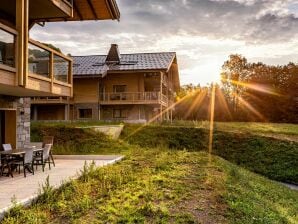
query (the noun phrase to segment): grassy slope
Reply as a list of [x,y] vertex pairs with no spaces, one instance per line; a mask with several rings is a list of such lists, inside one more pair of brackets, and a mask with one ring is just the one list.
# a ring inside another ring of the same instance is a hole
[[[215,129],[221,131],[245,132],[263,134],[268,133],[275,134],[298,135],[298,124],[269,123],[245,122],[215,122]],[[79,121],[75,122],[32,122],[31,125],[34,128],[40,126],[58,126],[77,127],[81,127],[101,125],[107,125],[120,124],[120,122],[111,123],[111,122],[108,123],[100,121],[92,121],[84,122]],[[172,123],[165,123],[161,125],[166,126],[164,125],[174,126],[195,127],[209,129],[209,121],[175,121]]]
[[[273,138],[257,135],[253,135],[246,133],[240,133],[215,131],[213,140],[213,153],[222,157],[234,163],[275,180],[298,184],[298,143],[289,141],[280,140]],[[161,145],[171,149],[185,149],[193,151],[207,150],[208,148],[209,131],[201,128],[187,127],[147,126],[141,129],[136,125],[130,125],[125,127],[122,138],[132,144],[136,144],[145,147],[157,147]]]
[[[215,129],[221,131],[245,132],[252,133],[260,133],[258,134],[265,133],[285,134],[292,135],[298,135],[298,124],[276,123],[270,123],[250,122],[215,122]],[[209,121],[181,121],[177,120],[179,121],[173,121],[173,123],[163,123],[162,126],[168,125],[168,126],[191,127],[193,127],[209,129],[209,125],[210,125]]]
[[57,154],[112,154],[110,153],[117,154],[121,153],[127,149],[126,145],[118,141],[113,140],[101,133],[97,133],[93,131],[88,129],[84,129],[76,128],[60,123],[61,124],[50,124],[36,124],[31,127],[31,142],[42,141],[42,136],[54,136],[54,153]]
[[28,209],[15,207],[2,223],[115,223],[220,223],[298,223],[298,218],[296,212],[298,208],[298,193],[250,172],[217,157],[213,157],[212,162],[209,163],[207,152],[192,152],[163,149],[147,149],[130,146],[130,150],[126,152],[126,159],[118,164],[109,167],[97,169],[91,167],[82,172],[82,177],[67,184],[58,191],[53,191],[48,188],[46,192],[37,203]]

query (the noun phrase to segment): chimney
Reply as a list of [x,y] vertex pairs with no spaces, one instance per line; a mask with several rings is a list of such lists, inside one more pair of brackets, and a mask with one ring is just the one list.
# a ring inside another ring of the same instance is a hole
[[119,52],[118,45],[116,44],[111,44],[111,47],[107,56],[106,61],[107,64],[116,63],[120,63],[120,61],[121,57]]

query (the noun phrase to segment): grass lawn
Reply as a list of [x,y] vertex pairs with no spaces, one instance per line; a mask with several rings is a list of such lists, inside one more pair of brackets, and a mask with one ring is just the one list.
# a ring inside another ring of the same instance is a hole
[[53,190],[48,186],[44,188],[45,193],[39,199],[37,203],[26,209],[16,206],[4,220],[3,223],[146,223],[294,223],[298,222],[297,212],[298,208],[298,192],[289,189],[243,169],[215,156],[209,161],[207,152],[192,152],[177,150],[173,151],[165,148],[148,149],[132,146],[126,153],[125,160],[112,166],[97,169],[91,165],[83,170],[80,179],[72,181],[58,190]]
[[[70,126],[49,124],[32,127],[32,138],[36,141],[40,140],[41,136],[50,134],[55,136],[56,153],[63,154],[107,154],[120,153],[126,156],[124,160],[114,165],[102,168],[95,168],[92,164],[82,168],[80,179],[71,181],[56,191],[46,184],[43,187],[43,193],[35,204],[27,208],[16,206],[6,217],[2,222],[7,223],[181,223],[237,223],[241,224],[260,223],[298,223],[298,191],[291,190],[286,187],[264,177],[247,170],[263,171],[263,175],[271,177],[290,178],[297,178],[296,153],[298,148],[295,142],[288,142],[257,135],[216,131],[214,139],[214,151],[217,155],[208,155],[205,149],[208,142],[208,129],[195,127],[172,127],[156,125],[149,126],[135,133],[139,126],[132,125],[125,128],[121,141],[112,140],[106,136],[84,129],[77,129]],[[231,161],[223,160],[219,155]]]

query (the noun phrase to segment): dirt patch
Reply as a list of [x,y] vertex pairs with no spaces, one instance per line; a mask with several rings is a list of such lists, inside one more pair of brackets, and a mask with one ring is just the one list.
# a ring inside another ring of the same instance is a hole
[[225,217],[227,206],[222,198],[221,193],[224,189],[222,183],[224,183],[224,172],[219,171],[213,167],[206,167],[207,176],[205,181],[206,182],[198,186],[198,182],[191,180],[196,180],[197,176],[197,172],[202,172],[198,169],[194,169],[190,177],[188,178],[187,183],[188,186],[193,189],[190,196],[185,200],[181,201],[172,211],[174,213],[182,212],[189,213],[194,217],[195,217],[196,223],[212,224],[216,223],[223,224],[228,222]]

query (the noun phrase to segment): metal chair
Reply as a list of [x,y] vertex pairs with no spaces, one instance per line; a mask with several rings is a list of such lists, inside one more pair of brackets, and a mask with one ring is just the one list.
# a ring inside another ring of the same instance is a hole
[[13,149],[12,148],[11,144],[2,144],[4,151],[8,151]]
[[37,155],[34,159],[34,163],[36,166],[36,170],[38,165],[41,165],[42,167],[43,173],[44,171],[44,169],[47,162],[49,165],[49,169],[51,169],[50,163],[51,165],[50,153],[52,146],[52,144],[45,144],[45,145],[41,154]]
[[[43,139],[43,147],[47,144],[51,144],[53,147],[54,143],[54,137],[52,136],[44,136]],[[50,152],[50,161],[53,165],[55,168],[55,162],[53,157],[52,150]]]
[[7,175],[13,177],[13,174],[11,169],[11,165],[9,161],[10,160],[8,160],[5,158],[1,158],[1,153],[0,155],[0,174],[2,177],[4,173],[4,169],[7,168],[8,172]]
[[34,166],[33,168],[34,160],[34,153],[33,148],[30,149],[26,149],[26,151],[24,156],[21,161],[12,162],[12,165],[17,165],[19,168],[19,174],[20,172],[20,167],[23,166],[24,177],[26,177],[26,169],[34,175]]

